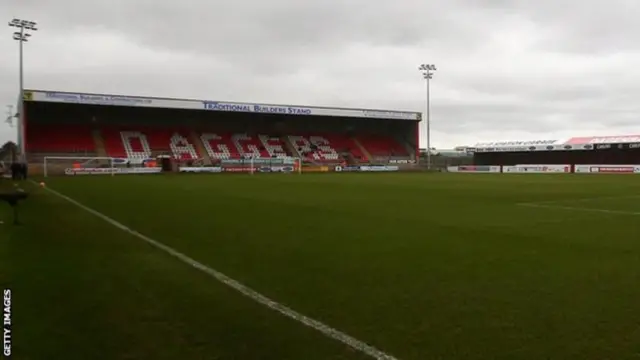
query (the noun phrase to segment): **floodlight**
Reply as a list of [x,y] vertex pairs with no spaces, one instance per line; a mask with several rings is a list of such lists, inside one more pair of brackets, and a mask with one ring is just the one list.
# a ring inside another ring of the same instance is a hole
[[19,31],[13,32],[12,37],[13,39],[19,42],[19,65],[20,91],[19,114],[17,123],[18,133],[18,140],[22,156],[25,156],[24,122],[22,109],[24,98],[23,61],[23,44],[28,41],[31,36],[28,31],[37,31],[37,22],[18,18],[14,18],[7,24],[11,27],[18,28]]

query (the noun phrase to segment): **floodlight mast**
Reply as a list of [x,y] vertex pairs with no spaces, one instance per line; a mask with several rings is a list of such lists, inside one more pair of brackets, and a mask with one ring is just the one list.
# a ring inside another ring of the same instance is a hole
[[433,73],[437,70],[436,66],[432,64],[421,64],[419,69],[422,73],[423,77],[426,81],[426,131],[427,153],[427,169],[430,170],[431,168],[431,155],[430,132],[430,81],[433,77]]
[[13,33],[13,39],[19,42],[19,90],[18,113],[17,130],[18,134],[18,145],[20,149],[22,160],[26,162],[26,151],[24,131],[24,88],[23,43],[28,41],[31,36],[30,32],[38,30],[36,22],[22,19],[14,18],[7,24],[11,27],[15,27],[19,30]]

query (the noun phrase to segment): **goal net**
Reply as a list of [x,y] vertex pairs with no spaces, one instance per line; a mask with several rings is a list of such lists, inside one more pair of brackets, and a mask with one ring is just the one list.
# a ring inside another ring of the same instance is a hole
[[108,175],[113,176],[117,174],[129,174],[158,173],[162,170],[155,166],[155,160],[151,159],[142,159],[138,160],[130,159],[124,159],[109,157],[75,157],[49,156],[44,158],[43,167],[43,173],[44,177],[55,175]]

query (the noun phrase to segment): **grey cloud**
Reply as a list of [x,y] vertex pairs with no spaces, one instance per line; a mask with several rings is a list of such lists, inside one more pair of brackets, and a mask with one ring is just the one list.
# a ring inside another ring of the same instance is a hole
[[636,36],[640,31],[640,23],[637,18],[640,13],[640,2],[632,0],[598,1],[594,0],[576,1],[534,0],[467,0],[465,3],[482,11],[490,11],[497,14],[521,14],[538,25],[540,34],[544,34],[544,38],[539,45],[543,49],[561,52],[587,54],[607,54],[639,48]]
[[[640,71],[635,68],[640,52],[635,38],[640,34],[640,2],[627,0],[613,0],[605,2],[569,0],[403,0],[373,3],[367,0],[277,1],[238,0],[234,1],[189,0],[184,2],[153,0],[70,1],[5,0],[0,3],[0,13],[28,17],[39,21],[41,30],[27,46],[27,86],[63,90],[261,102],[420,110],[424,108],[424,86],[416,66],[422,62],[434,62],[439,68],[432,83],[433,144],[446,148],[464,142],[508,140],[512,137],[544,138],[568,135],[615,134],[638,131],[634,113],[640,113]],[[17,92],[17,56],[0,57],[0,102],[14,104]],[[8,32],[0,38],[0,46],[8,51],[16,48]],[[14,131],[0,125],[0,140]]]

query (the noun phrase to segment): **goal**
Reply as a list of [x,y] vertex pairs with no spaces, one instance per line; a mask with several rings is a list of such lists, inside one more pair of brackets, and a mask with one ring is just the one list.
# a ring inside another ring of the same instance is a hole
[[144,160],[125,159],[109,157],[84,157],[62,156],[48,156],[44,157],[43,168],[43,174],[45,178],[52,175],[108,175],[113,176],[117,174],[131,174],[154,173],[160,172],[160,168],[154,167],[146,167]]

